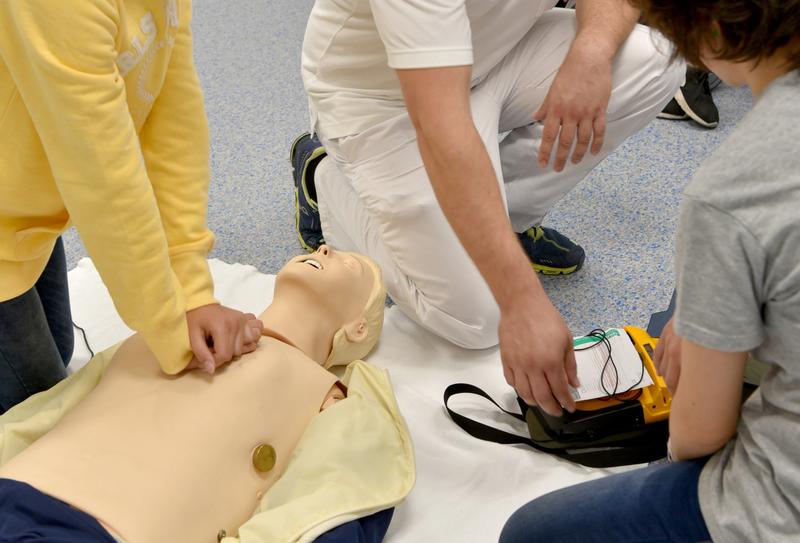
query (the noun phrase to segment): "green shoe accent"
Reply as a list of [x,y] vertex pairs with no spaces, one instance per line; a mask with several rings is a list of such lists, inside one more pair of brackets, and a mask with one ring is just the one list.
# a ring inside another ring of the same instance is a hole
[[544,275],[568,275],[573,273],[579,269],[577,265],[571,267],[565,268],[556,268],[542,265],[534,263],[530,263],[535,271]]
[[547,243],[551,244],[559,249],[563,251],[568,252],[570,249],[559,244],[554,240],[547,237],[544,230],[541,226],[536,226],[528,229],[524,234],[531,238],[535,241],[542,239]]
[[321,156],[326,154],[326,151],[324,147],[319,147],[313,151],[310,157],[305,162],[303,166],[303,170],[301,179],[301,183],[306,201],[307,201],[314,211],[318,211],[318,205],[316,201],[310,197],[307,187],[306,177],[308,166]]
[[538,241],[544,234],[542,227],[532,227],[526,230],[524,234],[535,241]]

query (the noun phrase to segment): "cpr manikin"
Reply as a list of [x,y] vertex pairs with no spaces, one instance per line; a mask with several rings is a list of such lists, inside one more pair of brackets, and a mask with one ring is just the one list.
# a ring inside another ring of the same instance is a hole
[[97,518],[111,533],[129,543],[169,542],[212,543],[221,529],[232,535],[250,517],[264,492],[281,475],[307,424],[317,413],[345,395],[335,376],[324,368],[361,358],[374,346],[383,322],[384,292],[378,268],[367,258],[322,247],[318,252],[291,260],[277,275],[274,300],[261,316],[265,331],[256,351],[230,363],[212,376],[195,371],[167,378],[141,339],[134,335],[119,348],[99,384],[52,430],[0,468],[0,477],[24,482]]

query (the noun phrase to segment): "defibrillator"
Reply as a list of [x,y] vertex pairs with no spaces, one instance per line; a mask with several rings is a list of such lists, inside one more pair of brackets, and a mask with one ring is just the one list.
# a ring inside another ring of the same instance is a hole
[[[537,406],[530,406],[517,397],[520,413],[504,410],[486,393],[473,385],[461,383],[448,386],[444,394],[445,407],[455,423],[475,438],[506,444],[524,444],[536,449],[589,467],[609,467],[649,462],[665,458],[668,435],[668,420],[672,398],[663,377],[657,373],[653,360],[657,340],[640,328],[629,326],[624,328],[652,381],[648,386],[603,398],[576,402],[576,411],[557,417],[549,415]],[[468,418],[452,410],[447,401],[456,394],[475,394],[486,398],[507,414],[526,423],[530,436],[523,436],[498,429]]]
[[597,437],[622,430],[633,430],[668,419],[671,401],[671,395],[662,376],[658,375],[653,360],[655,347],[657,340],[649,336],[646,331],[636,327],[629,326],[624,328],[641,359],[645,370],[651,377],[653,384],[643,388],[605,398],[576,402],[576,410],[572,413],[565,412],[562,417],[554,417],[537,408],[533,408],[533,414],[536,418],[535,427],[540,427],[551,438],[567,438],[580,435],[588,438]]

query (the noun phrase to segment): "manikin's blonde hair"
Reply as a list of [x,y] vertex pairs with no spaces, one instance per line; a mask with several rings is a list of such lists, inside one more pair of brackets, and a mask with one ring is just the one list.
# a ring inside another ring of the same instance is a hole
[[345,327],[340,328],[334,336],[330,353],[324,364],[325,369],[338,365],[345,365],[365,357],[373,348],[377,342],[383,326],[386,294],[381,271],[377,264],[369,258],[360,254],[349,253],[360,261],[373,272],[373,285],[363,312],[358,318],[363,318],[366,322],[368,328],[367,335],[364,339],[358,342],[353,342],[348,339]]

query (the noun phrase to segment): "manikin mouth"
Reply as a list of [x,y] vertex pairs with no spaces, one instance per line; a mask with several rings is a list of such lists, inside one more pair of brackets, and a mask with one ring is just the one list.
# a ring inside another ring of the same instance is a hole
[[313,258],[309,258],[305,260],[304,259],[303,263],[307,264],[319,270],[322,270],[323,268],[322,264],[317,260]]

